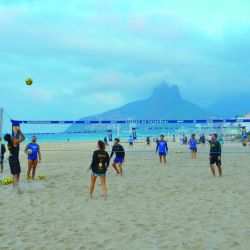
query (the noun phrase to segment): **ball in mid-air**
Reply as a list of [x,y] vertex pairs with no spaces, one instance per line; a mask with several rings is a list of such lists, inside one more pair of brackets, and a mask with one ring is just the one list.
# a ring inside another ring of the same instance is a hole
[[28,84],[29,86],[32,85],[33,81],[31,78],[27,78],[25,81],[27,86]]

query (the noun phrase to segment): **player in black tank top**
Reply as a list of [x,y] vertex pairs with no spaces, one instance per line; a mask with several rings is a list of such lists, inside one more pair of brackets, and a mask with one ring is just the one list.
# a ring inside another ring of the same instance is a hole
[[[8,143],[7,146],[10,153],[9,160],[9,162],[10,170],[13,176],[13,187],[14,189],[17,188],[17,192],[21,192],[18,186],[20,177],[21,169],[19,159],[19,145],[23,140],[24,142],[25,138],[23,134],[20,130],[21,129],[17,129],[16,132],[16,136],[13,136],[13,138],[10,134],[6,134],[4,137],[5,141],[9,142]],[[19,138],[20,135],[20,140]]]

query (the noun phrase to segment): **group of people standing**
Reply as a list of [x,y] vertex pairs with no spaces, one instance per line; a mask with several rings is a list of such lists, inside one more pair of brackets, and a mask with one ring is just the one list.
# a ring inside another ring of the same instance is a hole
[[[108,142],[99,140],[97,144],[98,149],[94,151],[91,164],[89,168],[92,170],[89,194],[90,198],[92,198],[96,180],[99,175],[102,187],[103,196],[107,198],[106,174],[113,156],[115,153],[115,158],[112,165],[117,174],[118,175],[123,176],[123,165],[125,158],[125,151],[120,142],[119,138],[115,138],[110,156],[105,149]],[[19,192],[21,192],[18,185],[20,177],[21,169],[19,159],[20,144],[25,140],[24,134],[17,128],[15,135],[5,134],[4,139],[7,143],[7,147],[10,153],[9,162],[10,170],[13,176],[13,187]],[[28,166],[26,177],[28,179],[34,179],[37,166],[41,161],[41,156],[40,147],[37,143],[37,139],[36,136],[32,136],[31,141],[25,148],[25,153],[27,154]],[[214,165],[215,163],[218,167],[219,175],[222,176],[221,159],[221,145],[216,134],[212,134],[210,142],[210,153],[209,157],[210,161],[210,166],[213,176],[216,176]],[[168,145],[167,141],[164,139],[164,135],[160,135],[160,139],[156,139],[156,153],[159,155],[160,163],[165,165],[167,161]],[[196,158],[197,148],[197,142],[194,133],[189,140],[189,147],[191,151],[192,160]],[[4,155],[6,150],[3,144],[1,144],[1,156],[0,154],[1,171],[2,173]],[[148,136],[146,142],[150,147],[150,139]]]
[[96,180],[98,176],[100,177],[102,188],[103,195],[106,200],[107,196],[106,177],[106,173],[108,169],[111,160],[114,154],[115,154],[115,158],[112,164],[113,167],[118,175],[123,175],[123,165],[125,158],[125,151],[122,145],[120,145],[120,140],[117,138],[114,139],[114,144],[112,148],[112,151],[110,155],[105,150],[105,142],[99,140],[97,144],[98,149],[93,153],[92,162],[89,168],[90,169],[92,170],[90,188],[89,194],[90,198],[92,198]]

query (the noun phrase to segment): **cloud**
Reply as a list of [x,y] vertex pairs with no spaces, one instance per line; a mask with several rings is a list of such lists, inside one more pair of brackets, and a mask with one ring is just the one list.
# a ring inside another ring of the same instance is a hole
[[[225,3],[212,0],[207,3],[191,0],[186,2],[178,0],[172,1],[115,1],[79,0],[67,1],[63,0],[47,1],[19,1],[0,1],[0,91],[1,95],[0,102],[14,117],[29,117],[33,119],[65,119],[69,118],[74,119],[87,115],[99,113],[135,100],[149,96],[155,85],[164,81],[179,85],[183,96],[204,106],[209,104],[222,96],[247,91],[250,77],[249,69],[250,59],[248,54],[250,41],[249,24],[249,2],[241,0],[241,4]],[[25,77],[32,77],[35,83],[28,89],[24,82]],[[32,103],[33,109],[27,113]]]

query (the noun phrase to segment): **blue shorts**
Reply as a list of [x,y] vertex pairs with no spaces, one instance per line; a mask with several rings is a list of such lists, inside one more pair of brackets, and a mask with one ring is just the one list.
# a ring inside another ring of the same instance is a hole
[[191,152],[197,152],[197,148],[190,148]]
[[96,173],[92,171],[92,176],[98,177],[99,176],[106,176],[106,173]]
[[26,158],[29,160],[33,161],[37,161],[39,159],[37,158]]
[[166,156],[167,153],[165,152],[159,152],[159,156]]
[[114,163],[123,163],[124,159],[120,157],[117,157],[114,159]]

